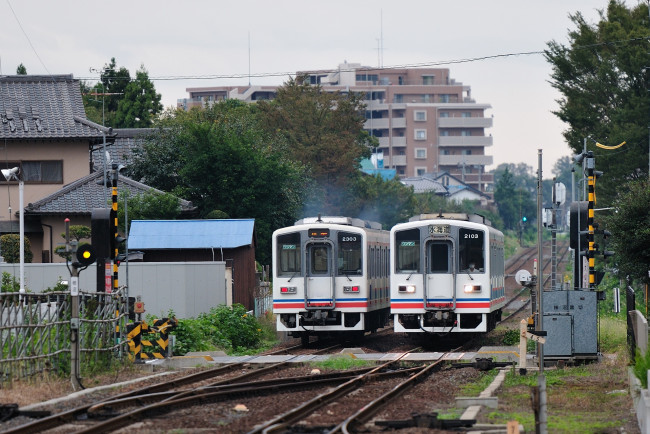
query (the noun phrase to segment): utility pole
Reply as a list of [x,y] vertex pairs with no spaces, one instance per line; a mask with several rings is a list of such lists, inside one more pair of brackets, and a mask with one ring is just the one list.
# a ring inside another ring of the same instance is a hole
[[[544,330],[543,325],[543,289],[542,242],[542,150],[538,148],[537,209],[538,252],[537,288],[538,298],[538,317],[536,323],[536,331],[541,332]],[[546,383],[544,371],[544,352],[543,345],[538,342],[537,346],[538,350],[539,366],[538,386],[539,388],[539,423],[537,427],[537,432],[543,434],[547,434],[547,404]]]
[[[74,262],[71,271],[70,287],[71,303],[70,336],[71,350],[71,382],[74,390],[78,391],[83,389],[80,379],[80,335],[79,331],[80,323],[79,294],[79,271]],[[77,240],[70,241],[69,232],[70,219],[66,217],[65,222],[66,252],[70,258],[75,258],[77,251]]]

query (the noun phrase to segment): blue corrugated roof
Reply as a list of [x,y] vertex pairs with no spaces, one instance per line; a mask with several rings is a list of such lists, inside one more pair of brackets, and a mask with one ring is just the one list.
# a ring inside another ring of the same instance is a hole
[[217,220],[132,220],[128,240],[129,250],[160,249],[191,249],[214,248],[233,248],[253,244],[254,219],[221,219]]

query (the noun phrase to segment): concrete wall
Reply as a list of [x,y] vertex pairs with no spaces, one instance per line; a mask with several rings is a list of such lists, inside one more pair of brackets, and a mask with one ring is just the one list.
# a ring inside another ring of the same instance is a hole
[[[159,317],[164,316],[172,309],[177,318],[191,318],[220,305],[227,304],[232,295],[227,295],[225,262],[199,262],[177,263],[162,262],[154,263],[132,262],[128,264],[128,278],[126,263],[119,267],[119,286],[128,284],[128,295],[132,297],[140,296],[145,305],[146,313]],[[70,274],[65,264],[25,264],[25,287],[30,292],[37,293],[55,286],[58,280],[69,280]],[[94,292],[96,287],[96,269],[93,265],[80,273],[80,290]],[[2,263],[0,267],[0,272],[6,272],[19,279],[19,264],[10,264]]]
[[[650,393],[648,389],[641,389],[641,383],[634,373],[632,368],[628,369],[630,390],[633,400],[639,426],[642,433],[650,432]],[[645,354],[648,349],[648,323],[644,315],[637,310],[627,312],[632,320],[636,346],[641,354]],[[647,371],[648,379],[650,381],[650,371]]]
[[648,323],[646,319],[642,313],[637,310],[628,312],[633,324],[634,333],[637,349],[643,354],[647,353],[648,345]]

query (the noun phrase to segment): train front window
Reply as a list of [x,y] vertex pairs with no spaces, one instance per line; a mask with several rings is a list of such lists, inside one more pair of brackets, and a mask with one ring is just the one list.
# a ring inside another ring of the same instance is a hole
[[311,265],[310,269],[312,274],[327,274],[328,270],[328,247],[325,245],[314,245],[309,249],[310,253],[310,259]]
[[420,272],[420,232],[418,228],[414,229],[395,232],[396,260],[396,264],[397,272],[405,273]]
[[448,242],[429,242],[428,260],[429,268],[428,273],[450,273],[449,261],[450,257],[449,250],[450,252],[450,246]]
[[345,232],[338,232],[338,260],[337,275],[341,276],[346,275],[361,275],[363,270],[362,261],[362,250],[361,246],[362,237],[360,234]]
[[484,232],[479,230],[467,229],[461,228],[459,231],[459,272],[484,272],[485,262],[485,239]]
[[285,276],[287,275],[292,276],[301,273],[301,256],[300,233],[292,233],[290,234],[280,235],[277,239],[277,269],[278,275]]

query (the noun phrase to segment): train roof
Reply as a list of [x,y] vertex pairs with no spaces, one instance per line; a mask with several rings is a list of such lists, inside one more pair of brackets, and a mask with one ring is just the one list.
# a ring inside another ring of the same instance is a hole
[[325,223],[352,226],[373,229],[381,230],[382,226],[380,223],[356,218],[341,216],[319,216],[315,217],[306,217],[295,222],[295,225]]
[[440,213],[436,214],[422,214],[414,216],[409,219],[409,222],[421,221],[425,220],[444,219],[457,220],[462,221],[466,221],[475,223],[484,224],[488,226],[492,226],[491,221],[487,219],[483,216],[478,214],[456,213]]

